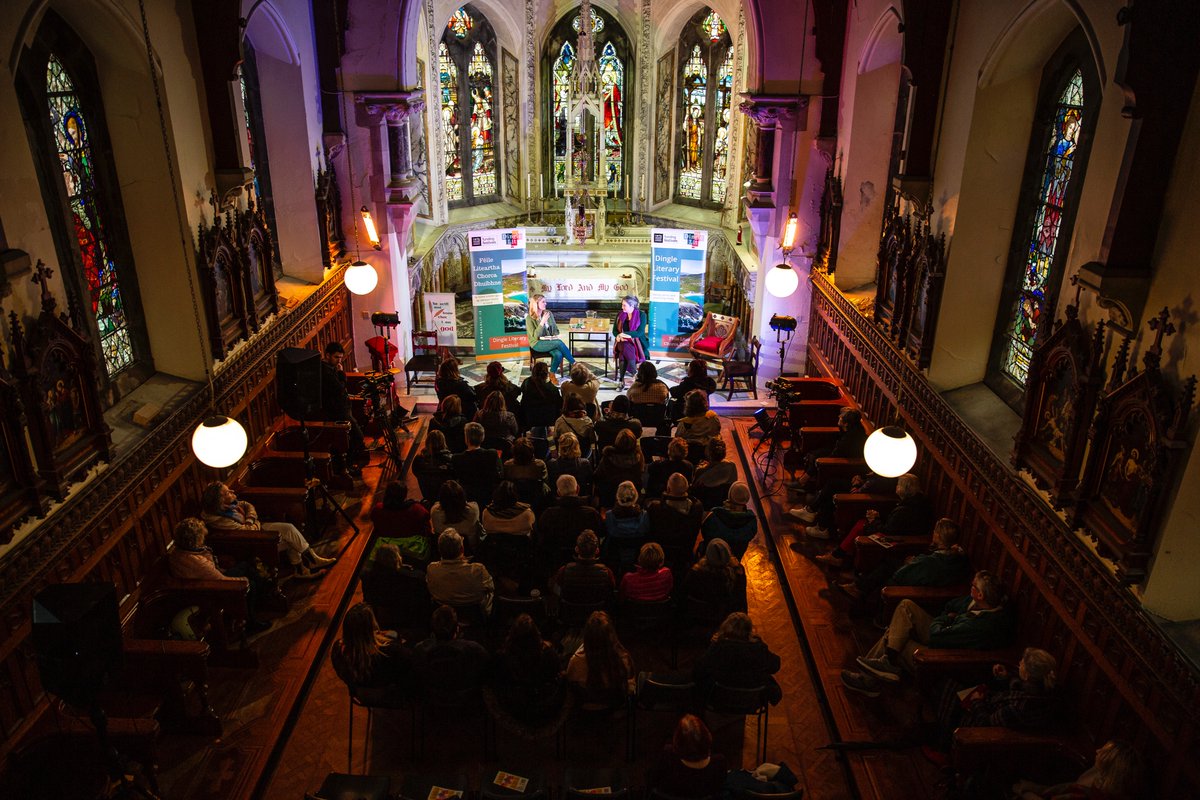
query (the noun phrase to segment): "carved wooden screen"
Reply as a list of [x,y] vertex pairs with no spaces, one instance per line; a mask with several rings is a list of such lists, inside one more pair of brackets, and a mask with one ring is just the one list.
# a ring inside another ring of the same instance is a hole
[[237,214],[239,238],[236,242],[245,266],[243,274],[246,288],[248,324],[252,331],[257,331],[266,319],[277,311],[278,298],[273,267],[274,247],[266,219],[261,207],[251,202],[249,208]]
[[1103,379],[1104,322],[1097,323],[1094,336],[1089,336],[1078,319],[1077,305],[1069,305],[1066,310],[1067,320],[1034,352],[1030,367],[1023,424],[1017,435],[1012,461],[1016,467],[1028,469],[1042,488],[1049,490],[1054,504],[1060,508],[1073,504],[1087,441],[1087,434]]
[[336,264],[346,252],[341,224],[341,200],[334,167],[331,162],[327,167],[318,170],[316,181],[316,199],[318,215],[318,228],[321,235],[322,244],[321,248],[322,262],[327,268]]
[[818,267],[833,273],[836,268],[843,198],[843,190],[841,178],[835,174],[834,167],[830,166],[827,170],[820,208],[820,233],[816,261]]
[[56,300],[43,287],[42,312],[26,334],[15,312],[10,314],[13,369],[25,408],[29,435],[38,467],[38,474],[54,497],[64,500],[68,484],[82,479],[85,470],[98,461],[109,461],[112,455],[111,430],[104,420],[99,399],[97,369],[94,351],[87,339],[71,327],[66,314],[55,315]]
[[12,540],[14,528],[29,516],[43,516],[48,502],[39,495],[42,485],[31,460],[25,436],[26,417],[20,395],[20,386],[6,368],[0,365],[0,544],[5,544]]
[[927,223],[922,223],[918,234],[914,237],[915,255],[911,263],[911,292],[903,325],[896,331],[907,353],[916,361],[919,368],[927,368],[930,362],[945,275],[945,234],[935,237],[929,229]]
[[247,323],[245,286],[242,279],[243,267],[235,242],[234,222],[231,214],[227,214],[223,225],[220,216],[216,217],[212,226],[208,227],[202,222],[199,231],[199,245],[198,260],[201,288],[214,358],[222,360],[234,344],[250,334]]
[[1153,344],[1143,356],[1143,370],[1131,367],[1126,375],[1131,340],[1127,337],[1121,345],[1108,386],[1101,392],[1091,430],[1091,442],[1074,523],[1083,526],[1097,540],[1102,553],[1118,561],[1118,579],[1131,584],[1146,579],[1146,567],[1154,546],[1163,509],[1162,497],[1174,480],[1179,455],[1186,442],[1187,420],[1195,394],[1196,376],[1188,377],[1180,393],[1171,388],[1159,369],[1162,337],[1175,331],[1166,308],[1148,324],[1157,333]]
[[886,326],[890,325],[897,300],[897,281],[902,271],[901,264],[908,237],[906,229],[906,221],[893,206],[885,212],[879,250],[877,255],[875,321]]

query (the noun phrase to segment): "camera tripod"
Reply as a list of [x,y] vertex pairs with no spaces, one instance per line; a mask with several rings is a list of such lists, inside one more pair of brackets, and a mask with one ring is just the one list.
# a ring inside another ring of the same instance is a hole
[[[391,384],[394,379],[390,370],[368,376],[362,388],[372,409],[371,419],[378,427],[380,432],[375,445],[377,449],[382,441],[382,447],[396,469],[402,469],[403,461],[399,441],[395,430],[397,426],[404,427],[415,418],[407,417],[406,409],[393,407]],[[380,384],[386,384],[388,388],[381,390]]]
[[[756,459],[759,470],[759,477],[765,490],[770,490],[778,475],[783,456],[781,452],[781,442],[791,439],[788,415],[785,407],[778,408],[769,428],[764,428],[763,435],[754,449],[751,457]],[[768,445],[766,453],[759,457],[759,451],[765,443]]]
[[317,505],[317,497],[323,498],[328,505],[332,505],[335,510],[350,526],[356,534],[360,531],[358,526],[328,489],[322,480],[316,476],[316,465],[311,453],[309,431],[302,416],[299,420],[303,447],[303,453],[305,468],[305,484],[306,492],[304,498],[306,525],[305,534],[313,536],[315,541],[317,534],[323,531],[324,525],[320,523]]

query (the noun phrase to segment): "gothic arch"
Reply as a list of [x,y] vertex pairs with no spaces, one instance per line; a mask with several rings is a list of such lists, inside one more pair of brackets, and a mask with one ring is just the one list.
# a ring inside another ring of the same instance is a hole
[[885,9],[877,19],[860,52],[857,62],[857,71],[860,75],[891,63],[902,61],[903,37],[902,31],[903,17],[894,5]]
[[292,66],[300,66],[299,50],[294,37],[287,24],[270,0],[242,0],[243,35],[254,40],[256,51],[260,54],[269,55],[277,60]]
[[1086,40],[1100,86],[1107,86],[1107,72],[1102,51],[1094,25],[1078,0],[1031,0],[1019,14],[1015,15],[997,37],[982,62],[979,72],[979,87],[985,87],[1007,80],[1018,74],[1040,67],[1052,56],[1059,43],[1077,26]]

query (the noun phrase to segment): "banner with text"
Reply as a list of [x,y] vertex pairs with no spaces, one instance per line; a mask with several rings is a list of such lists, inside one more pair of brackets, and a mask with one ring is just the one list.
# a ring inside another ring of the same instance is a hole
[[699,327],[703,319],[704,288],[707,236],[706,231],[654,228],[651,232],[651,259],[649,348],[652,357],[672,356],[684,351],[687,338]]
[[477,360],[496,360],[525,354],[529,348],[525,324],[528,304],[526,285],[526,235],[524,229],[513,229],[472,231],[467,234],[470,253],[475,323],[475,352]]
[[451,293],[433,293],[428,292],[423,293],[425,330],[434,330],[437,334],[437,341],[438,345],[453,347],[457,342],[457,328],[455,295]]

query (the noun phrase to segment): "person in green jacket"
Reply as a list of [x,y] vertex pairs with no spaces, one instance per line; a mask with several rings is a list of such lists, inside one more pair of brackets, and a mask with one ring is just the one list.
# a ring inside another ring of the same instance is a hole
[[548,309],[546,298],[541,294],[534,294],[531,299],[529,312],[526,318],[526,325],[530,349],[551,355],[550,373],[557,373],[564,358],[573,366],[575,360],[567,345],[562,339],[554,317]]
[[942,518],[935,524],[929,552],[913,556],[902,562],[898,559],[885,559],[873,570],[857,577],[853,581],[839,582],[836,586],[851,597],[874,605],[878,599],[878,591],[884,586],[914,586],[949,587],[967,582],[971,575],[969,558],[957,543],[961,527],[950,518]]
[[872,697],[879,696],[882,683],[899,683],[902,665],[912,668],[912,655],[919,645],[939,649],[994,649],[1004,647],[1011,643],[1015,631],[1014,620],[998,577],[987,571],[978,571],[973,578],[970,595],[952,600],[945,607],[941,615],[934,617],[910,600],[903,600],[897,607],[885,634],[867,654],[856,661],[863,671],[842,670],[842,683],[850,690]]

